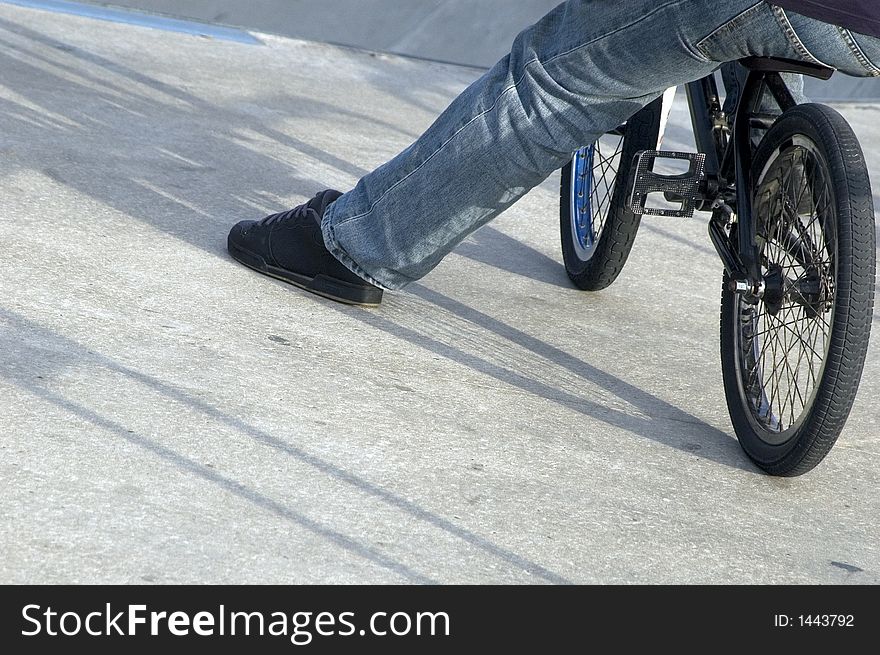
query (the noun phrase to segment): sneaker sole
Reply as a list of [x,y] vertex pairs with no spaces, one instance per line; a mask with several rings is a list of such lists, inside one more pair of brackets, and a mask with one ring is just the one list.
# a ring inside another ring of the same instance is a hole
[[260,273],[287,283],[312,293],[344,304],[368,307],[376,307],[380,305],[384,290],[374,287],[366,288],[355,285],[324,275],[310,277],[268,265],[262,257],[242,248],[229,239],[227,243],[229,254],[238,262]]

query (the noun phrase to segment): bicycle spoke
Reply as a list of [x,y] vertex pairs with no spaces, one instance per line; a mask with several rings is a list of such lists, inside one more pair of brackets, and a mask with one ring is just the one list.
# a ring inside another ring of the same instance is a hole
[[757,214],[761,265],[766,274],[775,269],[782,275],[782,303],[770,313],[764,300],[748,313],[741,313],[743,370],[742,380],[755,417],[770,431],[783,432],[797,424],[818,385],[831,329],[827,307],[833,302],[835,245],[827,225],[833,224],[833,202],[823,167],[807,149],[797,146],[783,155],[764,183],[772,195],[763,197],[761,211]]
[[590,196],[593,207],[593,213],[592,236],[594,241],[599,239],[607,218],[607,213],[614,196],[616,185],[619,160],[623,145],[623,139],[619,138],[611,156],[604,156],[601,139],[595,145],[593,172],[593,182]]

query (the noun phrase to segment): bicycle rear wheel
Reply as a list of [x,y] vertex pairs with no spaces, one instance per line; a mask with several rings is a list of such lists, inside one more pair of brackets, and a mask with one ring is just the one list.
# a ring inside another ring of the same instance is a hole
[[640,218],[627,208],[626,196],[631,175],[634,171],[633,158],[639,151],[657,149],[663,103],[662,97],[645,107],[620,128],[603,136],[599,141],[578,151],[562,171],[560,197],[560,229],[564,262],[568,276],[577,287],[583,290],[597,291],[607,287],[616,280],[628,258],[639,227]]
[[840,114],[822,105],[802,105],[783,113],[757,148],[753,171],[756,236],[766,288],[757,303],[731,291],[726,278],[722,294],[721,329],[721,353],[725,392],[733,425],[742,448],[759,467],[773,475],[794,476],[807,472],[821,462],[836,442],[850,413],[861,378],[872,323],[875,273],[875,232],[872,193],[864,156],[854,133]]

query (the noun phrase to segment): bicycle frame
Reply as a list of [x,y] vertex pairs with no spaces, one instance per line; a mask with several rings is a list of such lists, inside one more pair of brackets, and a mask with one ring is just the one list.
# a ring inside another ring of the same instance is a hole
[[706,155],[706,180],[698,207],[704,210],[711,209],[713,213],[709,226],[710,237],[725,267],[727,273],[739,291],[760,296],[763,286],[752,206],[752,131],[769,129],[777,115],[761,113],[762,103],[768,91],[783,112],[798,104],[781,76],[781,72],[794,72],[828,79],[833,71],[796,62],[753,58],[747,62],[749,70],[732,119],[723,111],[715,75],[710,75],[687,85],[686,89],[697,149]]

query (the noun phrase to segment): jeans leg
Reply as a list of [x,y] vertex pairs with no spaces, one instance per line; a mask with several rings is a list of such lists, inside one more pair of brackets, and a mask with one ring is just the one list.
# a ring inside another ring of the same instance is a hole
[[[355,273],[384,288],[397,289],[425,275],[466,236],[502,212],[570,159],[572,153],[621,123],[669,87],[701,78],[720,64],[699,49],[700,42],[726,28],[734,39],[741,32],[752,38],[777,39],[779,50],[790,51],[768,5],[757,0],[627,0],[568,0],[518,36],[511,53],[466,90],[411,147],[363,179],[328,209],[322,225],[325,242],[332,253]],[[767,33],[755,36],[755,21]]]

